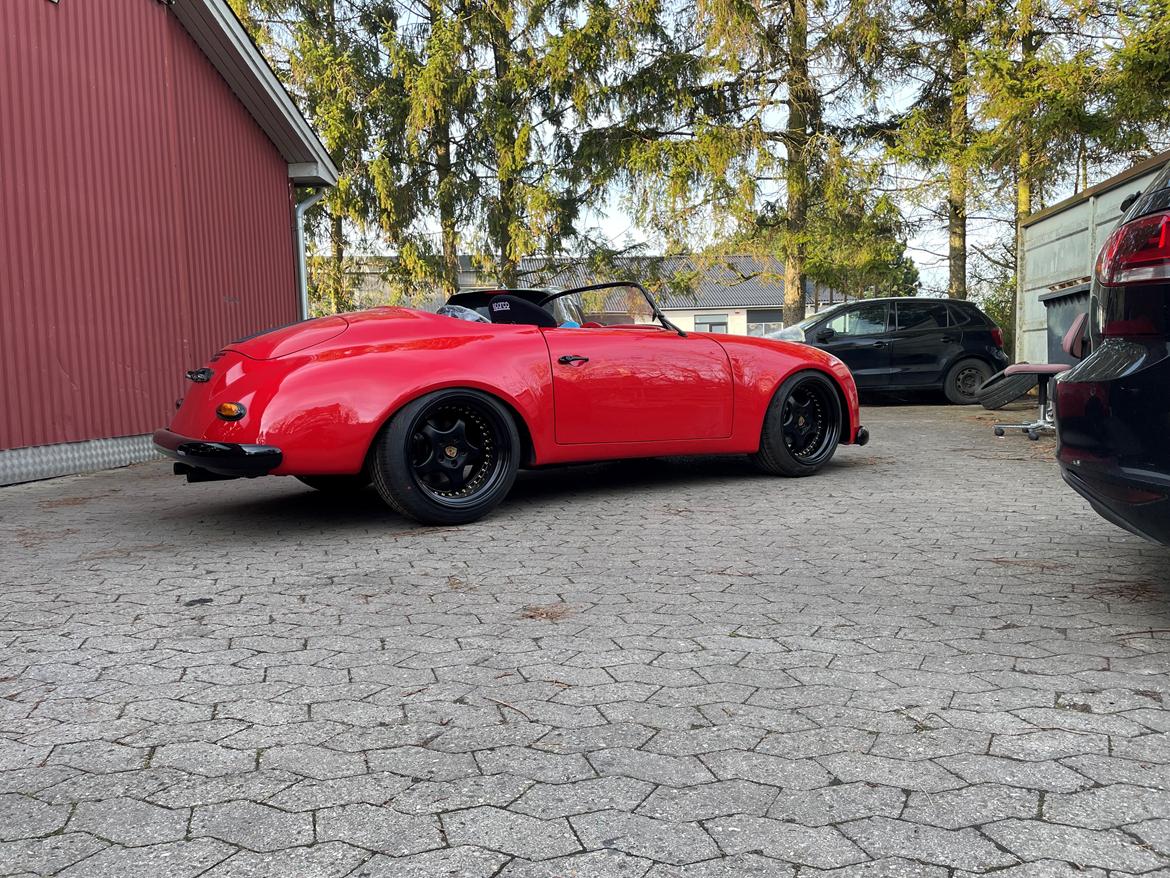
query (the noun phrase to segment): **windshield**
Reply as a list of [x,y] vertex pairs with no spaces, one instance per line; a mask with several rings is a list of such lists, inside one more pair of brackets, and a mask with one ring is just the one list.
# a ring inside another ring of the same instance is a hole
[[[661,310],[653,297],[641,284],[632,281],[601,283],[575,288],[553,295],[558,298],[571,296],[576,298],[579,303],[586,303],[589,310],[604,310],[604,304],[610,293],[624,289],[628,292],[627,309],[632,315],[638,310],[643,310],[640,303],[644,302],[653,317],[665,328],[676,332],[682,336],[687,335],[671,322]],[[552,303],[546,300],[545,307]]]

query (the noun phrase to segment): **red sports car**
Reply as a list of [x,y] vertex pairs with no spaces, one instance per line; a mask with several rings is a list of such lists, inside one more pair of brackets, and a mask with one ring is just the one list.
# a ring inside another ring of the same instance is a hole
[[[426,524],[458,524],[476,520],[494,508],[511,489],[519,467],[668,455],[747,454],[766,473],[793,476],[812,475],[831,459],[838,444],[865,444],[869,433],[860,424],[856,388],[849,370],[831,355],[799,343],[681,331],[669,321],[641,285],[618,282],[568,290],[484,290],[457,294],[436,314],[396,306],[310,320],[231,343],[202,368],[186,373],[192,383],[169,427],[153,434],[157,449],[176,460],[175,472],[195,481],[288,474],[321,491],[363,490],[372,480],[383,500],[401,513]],[[624,288],[644,297],[657,323],[604,326],[582,320],[582,294]]]

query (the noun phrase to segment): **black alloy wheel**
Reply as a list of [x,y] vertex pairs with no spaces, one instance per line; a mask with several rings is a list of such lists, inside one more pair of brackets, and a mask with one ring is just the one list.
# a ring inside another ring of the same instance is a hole
[[503,425],[495,422],[494,414],[476,399],[460,399],[441,402],[426,409],[417,416],[411,428],[411,465],[417,485],[438,502],[456,507],[472,503],[483,492],[488,491],[505,472],[509,451],[502,442]]
[[473,521],[490,511],[509,492],[519,466],[519,436],[510,412],[494,398],[475,390],[452,389],[434,392],[408,404],[394,416],[379,441],[374,458],[374,482],[382,498],[401,513],[427,524],[458,524]]
[[774,396],[765,417],[760,449],[752,458],[757,467],[768,473],[802,477],[814,473],[832,458],[841,439],[844,420],[843,408],[834,381],[822,372],[805,371],[793,375],[783,383]]

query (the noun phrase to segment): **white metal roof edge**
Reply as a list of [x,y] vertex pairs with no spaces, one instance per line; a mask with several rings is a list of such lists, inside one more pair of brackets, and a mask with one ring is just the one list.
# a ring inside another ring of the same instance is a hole
[[324,146],[230,8],[224,0],[174,0],[169,9],[211,62],[288,163],[289,178],[294,184],[304,186],[336,185],[338,171]]

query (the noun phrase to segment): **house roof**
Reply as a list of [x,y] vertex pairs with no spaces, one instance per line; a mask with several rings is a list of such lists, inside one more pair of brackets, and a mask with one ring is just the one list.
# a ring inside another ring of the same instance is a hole
[[[681,294],[659,291],[659,305],[665,310],[722,309],[751,307],[778,308],[784,304],[783,263],[773,257],[729,256],[701,268],[691,293]],[[561,288],[586,285],[611,279],[618,280],[643,277],[651,273],[667,278],[696,270],[696,260],[690,257],[647,258],[641,257],[617,257],[612,278],[601,277],[590,267],[581,263],[530,257],[522,260],[519,269],[523,284]],[[818,294],[822,304],[829,302],[829,290],[805,279],[805,304],[813,304]],[[625,294],[619,291],[606,300],[605,311],[624,312],[627,307]],[[461,257],[461,269],[467,272],[473,271],[469,257]],[[833,300],[843,300],[838,293]]]
[[225,0],[173,0],[170,10],[210,61],[288,163],[289,178],[295,185],[306,186],[334,185],[339,174],[327,151]]

